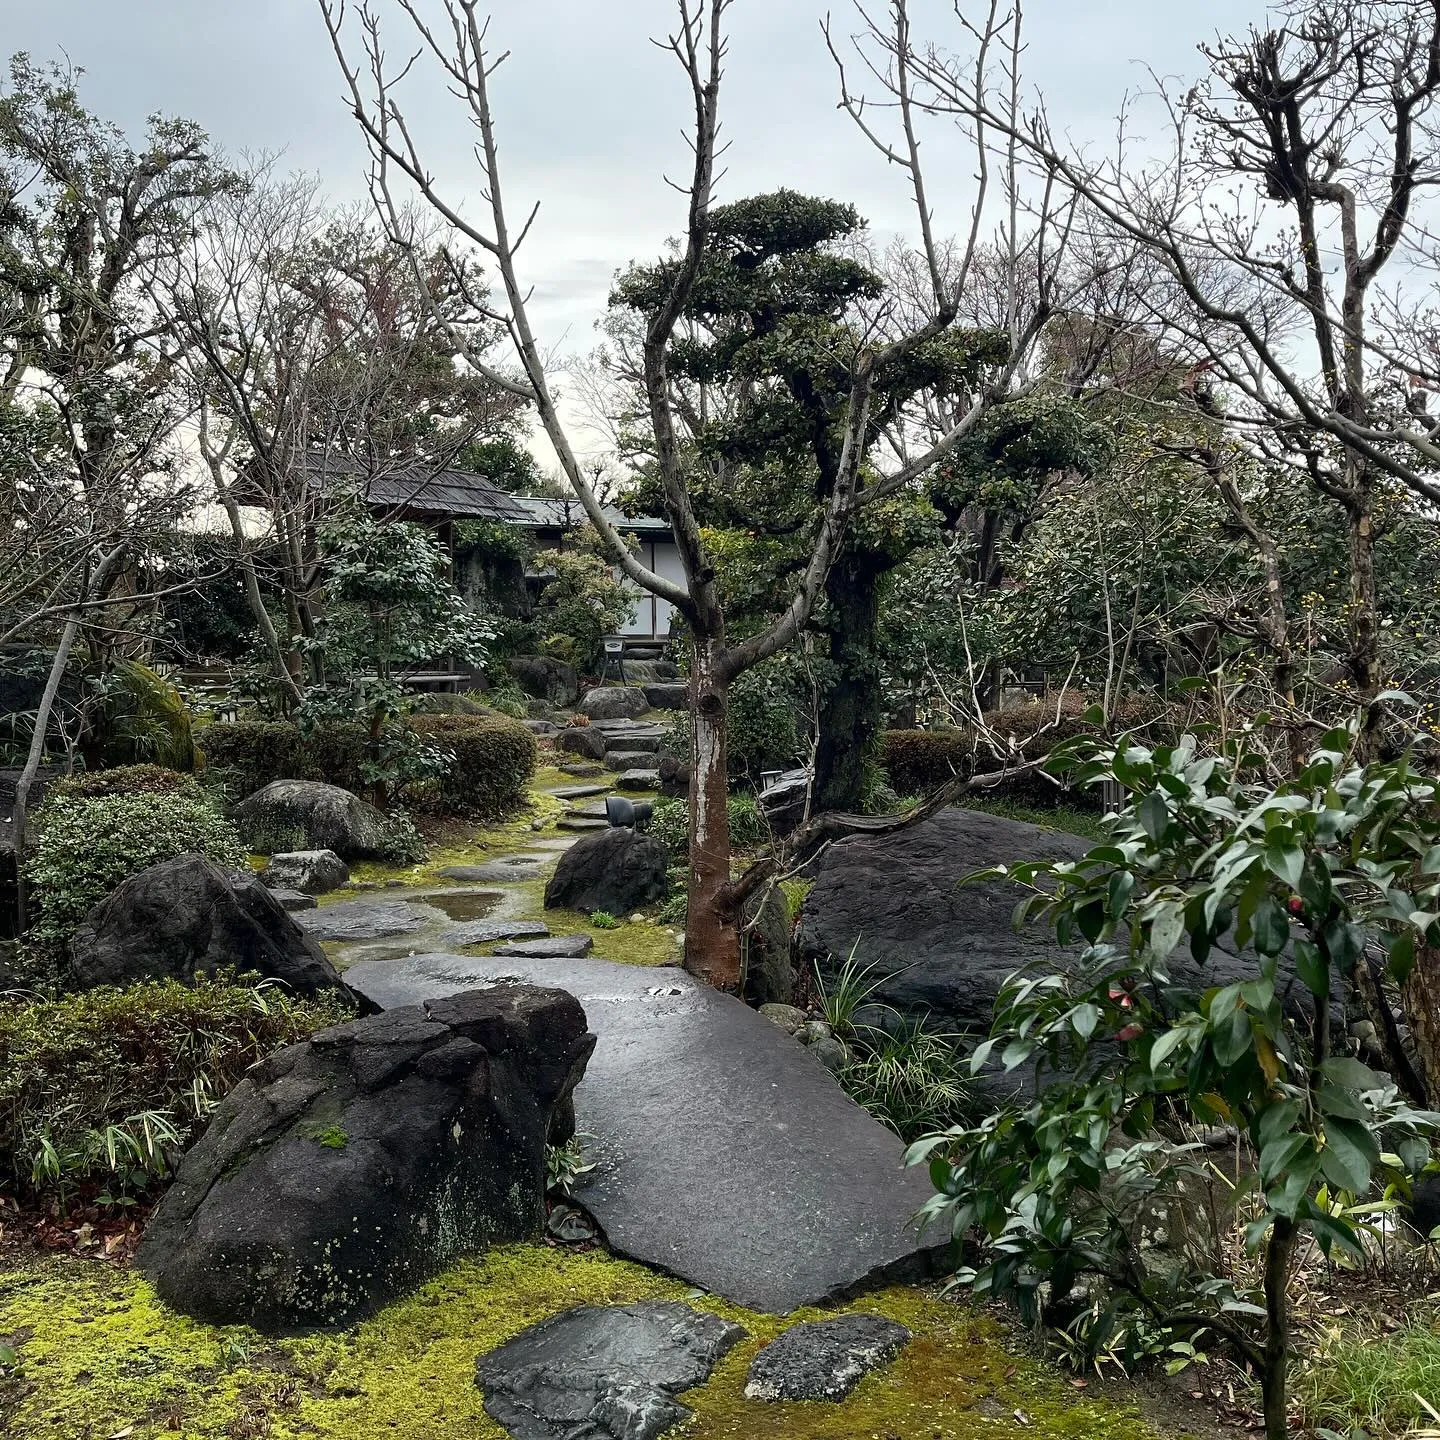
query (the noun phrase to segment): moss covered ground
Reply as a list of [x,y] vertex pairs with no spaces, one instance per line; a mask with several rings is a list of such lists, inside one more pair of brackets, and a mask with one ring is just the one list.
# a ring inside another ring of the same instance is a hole
[[[414,1294],[350,1330],[272,1341],[240,1327],[207,1326],[170,1313],[135,1272],[92,1260],[45,1260],[0,1275],[0,1341],[14,1348],[15,1363],[0,1381],[0,1432],[17,1440],[154,1440],[174,1436],[211,1440],[396,1437],[400,1440],[498,1440],[504,1433],[484,1415],[473,1377],[476,1358],[529,1325],[578,1304],[691,1297],[684,1285],[604,1254],[515,1245],[454,1265]],[[708,1382],[682,1397],[697,1418],[679,1434],[697,1440],[955,1440],[1006,1435],[1141,1440],[1153,1434],[1130,1404],[1089,1397],[1037,1362],[1014,1354],[994,1321],[914,1289],[892,1288],[844,1306],[891,1316],[910,1327],[916,1338],[893,1365],[866,1378],[844,1405],[754,1403],[743,1398],[745,1372],[757,1349],[795,1319],[819,1318],[820,1311],[801,1312],[787,1320],[747,1312],[705,1296],[690,1301],[744,1325],[750,1337],[725,1359]]]

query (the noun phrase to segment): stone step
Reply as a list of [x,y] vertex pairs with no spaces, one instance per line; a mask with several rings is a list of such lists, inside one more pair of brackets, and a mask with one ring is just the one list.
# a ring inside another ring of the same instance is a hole
[[556,788],[547,792],[559,799],[570,800],[582,799],[605,794],[612,788],[609,784],[589,784]]
[[658,770],[647,768],[631,768],[618,775],[616,783],[618,789],[637,791],[659,791],[661,782]]
[[654,752],[620,749],[608,750],[604,762],[608,770],[616,772],[653,765],[655,758]]
[[588,954],[593,947],[593,941],[590,935],[581,933],[505,944],[499,946],[493,951],[494,956],[537,959],[579,959]]
[[565,813],[556,822],[557,828],[569,831],[581,831],[585,832],[599,830],[608,828],[608,821],[602,818],[596,819],[570,813]]

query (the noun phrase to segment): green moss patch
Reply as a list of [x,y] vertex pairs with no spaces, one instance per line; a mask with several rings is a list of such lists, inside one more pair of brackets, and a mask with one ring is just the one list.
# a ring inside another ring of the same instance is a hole
[[[473,1379],[475,1358],[528,1326],[578,1304],[688,1297],[686,1286],[606,1255],[514,1245],[453,1266],[415,1294],[345,1332],[269,1342],[244,1328],[205,1326],[170,1313],[138,1275],[91,1261],[46,1261],[29,1271],[0,1275],[0,1338],[18,1339],[19,1379],[0,1382],[0,1431],[19,1440],[89,1440],[124,1433],[135,1440],[245,1437],[426,1440],[498,1440],[504,1433],[486,1417]],[[764,1404],[743,1399],[745,1371],[757,1349],[795,1320],[821,1318],[818,1310],[783,1318],[753,1314],[707,1297],[690,1302],[743,1324],[751,1336],[726,1358],[707,1384],[682,1397],[697,1414],[685,1440],[945,1440],[1013,1436],[1143,1440],[1152,1435],[1134,1408],[1084,1397],[1038,1363],[1008,1353],[1000,1327],[965,1308],[897,1287],[842,1307],[887,1315],[911,1327],[917,1338],[892,1365],[866,1378],[845,1404]]]

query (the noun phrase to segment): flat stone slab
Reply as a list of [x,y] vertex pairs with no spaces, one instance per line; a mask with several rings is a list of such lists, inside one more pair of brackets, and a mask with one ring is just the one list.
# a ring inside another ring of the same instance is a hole
[[557,798],[565,800],[571,800],[584,799],[609,793],[610,786],[603,784],[589,784],[556,788],[549,792]]
[[933,1192],[924,1171],[902,1169],[904,1144],[846,1096],[826,1070],[779,1026],[674,967],[631,966],[591,958],[563,962],[431,954],[385,963],[359,962],[346,970],[346,983],[385,1009],[447,995],[504,979],[559,986],[579,998],[599,1043],[575,1096],[578,1130],[596,1138],[586,1146],[596,1168],[576,1198],[600,1224],[611,1248],[753,1309],[781,1314],[908,1273],[926,1272],[938,1237],[923,1242],[911,1217]]
[[428,906],[407,901],[380,901],[369,899],[339,902],[297,915],[297,924],[319,939],[340,940],[358,940],[386,938],[415,932],[445,917]]
[[478,920],[453,924],[445,929],[440,938],[443,943],[459,946],[483,944],[499,940],[529,940],[549,936],[551,932],[545,923],[532,921]]
[[740,1326],[674,1301],[615,1306],[580,1306],[534,1326],[477,1361],[476,1381],[484,1393],[485,1412],[517,1440],[654,1440],[692,1414],[673,1397],[706,1381],[720,1359],[747,1334]]
[[503,856],[477,865],[456,865],[443,868],[437,872],[442,877],[463,882],[478,883],[493,883],[507,881],[521,881],[537,878],[541,870],[553,858],[547,853],[526,852]]
[[660,789],[660,776],[657,769],[641,768],[633,768],[626,770],[618,776],[616,783],[618,788],[623,789],[651,791]]
[[609,823],[607,819],[583,815],[567,813],[561,816],[556,822],[557,828],[577,832],[587,832],[609,828]]
[[603,775],[605,771],[603,766],[596,762],[563,763],[557,767],[562,773],[578,778],[582,778]]
[[498,956],[538,959],[578,959],[589,954],[593,946],[593,938],[587,934],[573,934],[542,939],[523,940],[498,946],[493,953]]
[[613,773],[652,765],[655,757],[653,753],[640,750],[609,750],[605,757],[604,766]]
[[745,1394],[748,1399],[768,1401],[843,1401],[867,1373],[891,1361],[913,1337],[908,1328],[883,1316],[848,1314],[824,1321],[796,1324],[758,1352],[749,1369]]

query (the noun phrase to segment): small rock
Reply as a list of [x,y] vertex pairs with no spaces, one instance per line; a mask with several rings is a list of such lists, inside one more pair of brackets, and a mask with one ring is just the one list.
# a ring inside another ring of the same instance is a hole
[[805,1011],[796,1006],[780,1003],[769,1003],[758,1006],[758,1014],[778,1025],[792,1035],[797,1033],[808,1021]]
[[603,687],[590,690],[580,701],[578,709],[594,720],[615,719],[634,719],[648,710],[649,704],[642,690],[632,687]]
[[555,1204],[547,1220],[547,1233],[553,1238],[567,1244],[582,1244],[594,1242],[598,1237],[598,1231],[592,1220],[576,1207],[564,1204]]
[[348,865],[332,850],[319,849],[278,853],[272,856],[261,872],[261,879],[272,889],[284,888],[312,894],[322,894],[338,888],[351,878]]
[[811,1055],[828,1070],[837,1074],[849,1062],[849,1053],[847,1047],[834,1036],[813,1042],[807,1047]]
[[741,1327],[676,1301],[614,1306],[580,1306],[534,1326],[477,1361],[476,1379],[484,1394],[485,1412],[517,1440],[582,1440],[652,1440],[691,1416],[673,1397],[706,1381],[721,1357],[746,1335]]
[[877,1315],[850,1314],[823,1321],[796,1324],[758,1352],[751,1364],[744,1393],[747,1399],[769,1401],[844,1401],[865,1374],[894,1359],[913,1336],[907,1327]]
[[801,1041],[808,1046],[833,1038],[833,1029],[823,1021],[806,1019],[803,1024],[800,1034]]
[[571,935],[502,944],[493,952],[496,956],[520,958],[561,959],[578,959],[588,954],[593,947],[592,937],[587,934],[573,934]]
[[616,782],[617,788],[624,790],[657,791],[660,787],[660,777],[657,769],[636,768],[627,770],[619,775]]
[[687,710],[690,702],[689,687],[685,682],[648,684],[642,688],[647,701],[652,709]]
[[603,733],[594,727],[572,727],[564,728],[555,738],[554,745],[558,751],[579,756],[591,761],[598,761],[604,758],[606,750],[606,739]]

